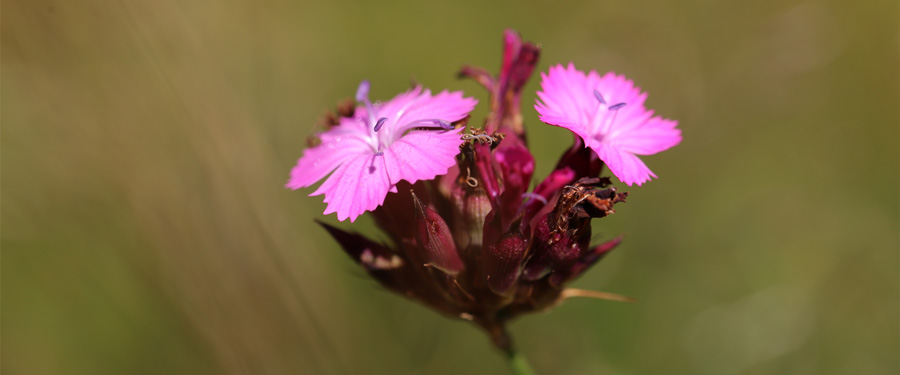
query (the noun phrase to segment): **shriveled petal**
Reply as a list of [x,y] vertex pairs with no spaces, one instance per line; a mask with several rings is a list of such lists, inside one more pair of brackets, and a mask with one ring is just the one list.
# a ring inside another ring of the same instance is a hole
[[384,151],[384,157],[391,185],[396,184],[401,180],[405,180],[411,183],[421,180],[428,180],[447,173],[450,167],[456,165],[455,157],[459,152],[459,147],[463,142],[458,134],[463,128],[448,131],[436,130],[425,130],[411,131],[395,142]]
[[291,171],[291,175],[286,187],[293,189],[297,189],[310,186],[326,176],[350,158],[370,152],[371,149],[362,136],[355,128],[359,126],[353,119],[341,119],[342,124],[319,136],[322,143],[317,147],[306,149],[296,165]]
[[359,216],[365,212],[373,210],[382,204],[387,194],[393,187],[388,178],[386,171],[384,156],[367,153],[351,157],[332,174],[311,196],[325,194],[324,202],[328,204],[323,214],[337,213],[338,220],[342,221],[348,218],[353,222]]
[[628,185],[637,184],[639,186],[653,178],[657,177],[638,157],[631,153],[605,143],[595,142],[589,146],[597,153],[599,158],[605,162],[613,174],[623,182]]

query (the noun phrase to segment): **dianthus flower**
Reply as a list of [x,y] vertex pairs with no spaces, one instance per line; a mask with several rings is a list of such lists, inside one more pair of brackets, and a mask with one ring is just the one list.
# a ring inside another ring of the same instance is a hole
[[388,241],[381,242],[320,222],[355,262],[387,289],[451,317],[471,321],[486,331],[497,348],[506,352],[515,368],[524,363],[515,351],[506,329],[508,322],[525,314],[546,310],[573,296],[625,301],[630,298],[614,294],[566,287],[619,244],[621,237],[593,244],[591,220],[615,213],[614,206],[624,203],[629,193],[617,191],[608,177],[600,177],[605,165],[626,184],[645,183],[653,174],[635,155],[652,154],[676,145],[681,138],[675,122],[656,117],[642,106],[646,97],[626,78],[609,73],[602,77],[555,65],[543,78],[537,109],[543,121],[573,131],[573,145],[562,154],[553,170],[530,190],[536,162],[529,149],[521,108],[522,90],[536,67],[541,49],[507,29],[500,72],[496,76],[479,67],[464,66],[459,75],[479,82],[490,93],[490,110],[482,128],[462,130],[461,124],[476,101],[447,91],[434,96],[418,87],[383,104],[371,104],[367,97],[368,83],[362,82],[356,100],[364,104],[354,110],[347,105],[325,119],[331,128],[319,136],[320,144],[307,150],[292,172],[288,188],[305,188],[332,173],[312,195],[325,194],[326,213],[337,212],[338,220],[353,219],[369,210]]
[[341,117],[338,125],[319,135],[321,145],[306,150],[293,169],[287,187],[293,189],[308,187],[331,173],[324,183],[309,196],[325,195],[324,202],[328,204],[323,214],[337,213],[338,220],[350,219],[351,223],[362,213],[373,210],[383,203],[388,192],[396,192],[396,184],[403,180],[413,183],[447,173],[448,168],[456,164],[455,159],[462,141],[458,134],[463,128],[455,128],[452,123],[465,118],[478,102],[474,99],[463,97],[461,92],[442,92],[434,96],[419,86],[384,103],[371,103],[368,97],[369,81],[363,81],[357,90],[356,99],[362,106],[357,107],[353,117]]
[[681,140],[680,130],[676,129],[677,122],[653,115],[653,111],[643,107],[648,95],[623,76],[610,72],[602,76],[593,70],[586,74],[578,70],[571,63],[566,67],[559,65],[550,68],[548,74],[541,73],[541,86],[543,90],[538,92],[539,100],[535,107],[539,114],[541,121],[568,129],[581,137],[586,147],[590,147],[620,180],[629,185],[635,184],[640,185],[656,175],[635,155],[648,155],[657,153],[677,145]]

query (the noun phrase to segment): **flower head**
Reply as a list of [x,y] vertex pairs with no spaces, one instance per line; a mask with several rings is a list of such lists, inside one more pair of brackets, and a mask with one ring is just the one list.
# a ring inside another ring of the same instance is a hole
[[340,118],[338,125],[319,135],[321,143],[317,146],[306,150],[293,169],[286,187],[293,189],[305,188],[328,176],[325,181],[311,196],[324,194],[327,205],[324,214],[336,213],[339,220],[349,219],[353,221],[364,212],[373,210],[383,203],[388,192],[396,192],[396,184],[403,180],[413,183],[420,180],[429,180],[446,173],[450,167],[456,164],[455,158],[463,141],[458,134],[463,128],[455,128],[452,123],[464,119],[477,103],[476,99],[463,97],[462,93],[444,91],[433,96],[429,90],[417,87],[384,103],[373,103],[368,99],[369,81],[362,81],[355,98],[363,104],[357,107],[353,116]]
[[654,112],[643,107],[648,95],[623,76],[610,72],[602,76],[593,70],[587,74],[578,70],[571,63],[566,67],[557,65],[550,68],[547,74],[541,73],[541,91],[537,92],[539,100],[535,106],[543,122],[569,129],[583,139],[585,147],[590,147],[618,179],[629,185],[641,184],[657,176],[635,155],[648,155],[657,153],[677,145],[681,140],[681,133],[675,121],[653,116]]
[[572,130],[576,135],[572,146],[562,154],[552,172],[530,189],[537,162],[529,149],[521,108],[521,94],[540,57],[540,46],[523,40],[513,30],[505,31],[503,61],[497,76],[480,67],[464,66],[459,76],[474,79],[489,92],[490,109],[482,129],[470,129],[464,134],[450,124],[466,117],[476,101],[448,91],[434,96],[418,87],[383,104],[373,104],[368,100],[369,84],[362,82],[355,99],[362,104],[352,114],[346,105],[340,117],[325,117],[330,130],[320,135],[321,144],[306,151],[292,172],[288,187],[303,188],[331,174],[313,195],[325,194],[326,214],[337,211],[339,220],[353,219],[370,210],[375,222],[384,232],[387,242],[376,242],[364,236],[322,223],[350,257],[386,288],[453,317],[471,321],[487,331],[495,346],[509,353],[514,352],[505,325],[517,317],[553,307],[567,298],[582,297],[628,301],[628,297],[567,287],[620,243],[621,237],[597,244],[593,240],[591,220],[614,214],[616,206],[625,202],[629,193],[618,190],[607,177],[600,177],[604,164],[626,184],[643,183],[654,175],[635,155],[653,154],[678,144],[681,138],[676,122],[656,117],[642,106],[647,96],[622,76],[579,72],[572,66],[554,66],[543,78],[537,109],[543,121]]

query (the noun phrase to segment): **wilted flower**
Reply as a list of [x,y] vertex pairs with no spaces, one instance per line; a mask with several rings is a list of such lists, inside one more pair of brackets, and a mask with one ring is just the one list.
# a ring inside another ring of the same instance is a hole
[[478,102],[474,99],[463,97],[461,92],[442,92],[434,96],[420,87],[399,95],[385,103],[371,103],[368,98],[369,82],[364,80],[357,91],[356,99],[365,105],[357,107],[354,116],[340,118],[338,125],[319,135],[321,145],[306,150],[291,172],[291,177],[286,186],[293,189],[308,187],[334,171],[311,196],[323,194],[328,205],[324,214],[337,213],[338,219],[342,221],[349,217],[352,222],[360,215],[381,205],[389,191],[396,191],[396,184],[403,180],[413,183],[420,180],[428,180],[445,173],[455,162],[454,156],[459,153],[459,145],[463,142],[458,134],[463,128],[455,128],[452,123],[465,118]]
[[645,96],[623,77],[580,73],[571,68],[554,67],[545,77],[539,110],[544,121],[571,129],[576,135],[573,146],[562,155],[553,171],[529,192],[536,162],[529,150],[520,110],[521,91],[538,61],[540,50],[535,44],[523,42],[514,31],[505,32],[502,70],[496,77],[481,68],[463,67],[460,76],[475,79],[491,93],[490,111],[482,129],[450,129],[449,123],[464,118],[475,102],[456,93],[443,93],[433,98],[417,89],[382,105],[369,105],[365,96],[368,87],[364,82],[357,99],[367,104],[350,117],[341,118],[338,125],[321,136],[322,144],[307,151],[293,170],[289,188],[306,187],[338,168],[314,194],[325,193],[329,212],[338,212],[338,219],[354,218],[369,209],[390,240],[385,244],[321,223],[351,257],[387,288],[448,315],[474,322],[486,330],[498,348],[511,352],[511,343],[504,327],[508,321],[523,314],[547,309],[570,297],[591,297],[618,300],[629,298],[607,293],[581,290],[564,287],[620,243],[619,237],[592,247],[590,220],[613,214],[615,205],[625,201],[627,194],[612,187],[609,178],[599,177],[605,161],[625,183],[643,183],[651,172],[633,155],[657,152],[676,144],[680,138],[675,122],[654,117],[642,107]]
[[629,185],[643,183],[656,176],[636,155],[648,155],[657,153],[677,145],[681,140],[680,130],[676,129],[677,122],[656,116],[643,106],[647,95],[623,76],[610,72],[602,76],[593,70],[586,74],[578,70],[570,63],[567,68],[559,65],[550,68],[548,74],[541,74],[543,91],[538,92],[539,100],[535,107],[542,121],[569,129],[582,138],[585,146],[594,150],[600,158],[621,181]]

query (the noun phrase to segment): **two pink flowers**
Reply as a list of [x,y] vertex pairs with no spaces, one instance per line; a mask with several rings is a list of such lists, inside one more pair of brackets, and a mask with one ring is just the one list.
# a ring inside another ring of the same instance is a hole
[[[365,80],[359,87],[355,100],[360,103],[351,117],[341,117],[337,125],[319,135],[320,145],[306,150],[292,171],[287,187],[293,189],[309,187],[327,176],[326,180],[311,196],[324,194],[327,207],[324,214],[336,213],[339,220],[354,220],[365,212],[375,210],[396,187],[401,180],[413,183],[446,174],[457,163],[456,158],[463,143],[462,127],[453,124],[466,118],[476,105],[477,100],[463,96],[461,92],[443,91],[433,96],[429,90],[418,87],[383,103],[373,103],[368,99],[369,83]],[[638,156],[655,154],[677,145],[682,138],[676,122],[656,115],[644,105],[647,95],[626,78],[611,72],[601,76],[593,70],[586,74],[570,65],[556,65],[541,75],[541,87],[535,107],[542,122],[568,129],[580,137],[585,147],[589,147],[622,183],[640,185],[656,176]]]

